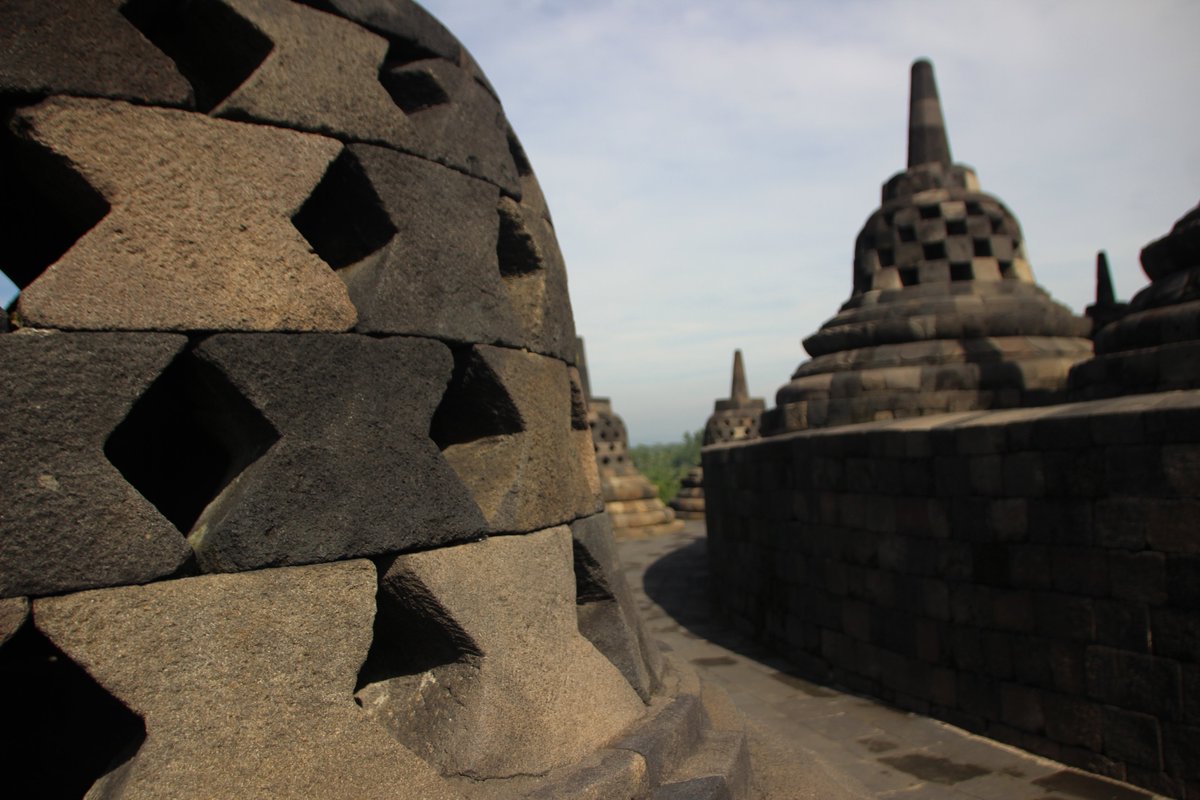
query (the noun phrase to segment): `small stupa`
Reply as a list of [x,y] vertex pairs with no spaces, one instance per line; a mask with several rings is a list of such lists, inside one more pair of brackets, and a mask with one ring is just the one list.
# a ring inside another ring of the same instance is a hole
[[[747,439],[758,438],[760,418],[766,406],[763,398],[751,398],[747,386],[742,354],[739,348],[734,354],[731,388],[729,398],[715,400],[713,413],[706,422],[702,443],[707,445]],[[698,466],[691,469],[683,479],[680,491],[670,504],[677,516],[684,519],[704,517],[705,510],[702,467]]]
[[1098,250],[1096,258],[1096,301],[1085,309],[1085,316],[1092,321],[1092,335],[1093,341],[1103,328],[1124,316],[1128,311],[1128,303],[1117,301],[1106,252]]
[[1070,380],[1072,395],[1079,400],[1174,390],[1200,388],[1200,208],[1199,204],[1177,221],[1167,235],[1145,246],[1140,255],[1142,268],[1152,282],[1133,297],[1124,315],[1095,333],[1095,357],[1072,370]]
[[674,511],[661,501],[657,487],[638,470],[629,455],[628,434],[623,420],[614,412],[609,397],[595,397],[591,391],[583,339],[578,336],[576,364],[588,406],[588,421],[591,431],[605,508],[611,518],[615,536],[619,538],[643,538],[681,530],[684,522],[676,519]]
[[973,168],[953,162],[931,63],[920,59],[912,65],[907,168],[883,184],[881,206],[868,219],[855,242],[853,296],[803,345],[813,359],[802,363],[776,396],[777,406],[764,417],[763,427],[770,433],[965,410],[1038,405],[1063,399],[1069,367],[1091,355],[1090,323],[1054,301],[1034,280],[1018,220],[998,199],[981,191]]

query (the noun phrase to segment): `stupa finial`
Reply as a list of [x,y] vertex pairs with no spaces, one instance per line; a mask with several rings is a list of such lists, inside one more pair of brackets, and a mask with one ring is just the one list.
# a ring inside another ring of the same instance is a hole
[[919,59],[913,63],[911,70],[910,107],[907,165],[909,169],[923,164],[936,163],[949,167],[952,163],[947,133],[938,95],[932,64],[927,59]]
[[750,398],[745,373],[742,354],[740,349],[735,349],[731,390],[730,398],[739,406],[748,405]]

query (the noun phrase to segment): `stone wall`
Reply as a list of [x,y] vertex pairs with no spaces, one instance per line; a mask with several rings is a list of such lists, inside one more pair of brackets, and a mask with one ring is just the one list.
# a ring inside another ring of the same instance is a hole
[[1200,391],[1137,396],[1054,407],[954,414],[805,432],[706,448],[703,455],[710,554],[719,600],[740,627],[787,655],[802,671],[1048,757],[1176,796],[1200,796]]

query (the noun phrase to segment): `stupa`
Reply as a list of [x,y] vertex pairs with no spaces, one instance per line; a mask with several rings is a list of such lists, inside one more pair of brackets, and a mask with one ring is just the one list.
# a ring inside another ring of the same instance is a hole
[[1183,389],[1200,388],[1200,208],[1199,204],[1176,222],[1168,234],[1144,247],[1141,253],[1142,268],[1152,282],[1136,294],[1118,318],[1098,330],[1095,335],[1095,358],[1077,366],[1071,373],[1071,392],[1078,400]]
[[[741,349],[735,350],[732,371],[730,398],[715,400],[713,413],[706,422],[702,442],[704,446],[712,444],[758,438],[760,418],[766,407],[763,398],[751,398],[748,389]],[[670,502],[678,517],[685,518],[704,518],[703,468],[698,466],[689,471],[684,478],[678,495]]]
[[639,471],[630,456],[627,430],[621,417],[614,412],[609,398],[592,396],[587,369],[583,338],[577,340],[577,367],[587,401],[588,417],[605,508],[611,518],[615,535],[619,538],[640,538],[665,534],[683,529],[683,522],[675,518],[674,511],[662,502],[657,487]]
[[0,415],[5,421],[0,482],[0,785],[7,797],[176,798],[516,798],[689,796],[696,782],[736,798],[749,793],[745,735],[684,666],[671,664],[646,636],[617,561],[588,428],[563,262],[539,184],[488,80],[460,42],[409,0],[9,0],[0,6],[0,268],[22,288],[9,331],[0,333]]
[[982,192],[973,169],[953,162],[931,63],[920,59],[912,65],[907,168],[883,184],[881,206],[869,217],[855,243],[853,292],[837,314],[803,342],[811,357],[777,393],[777,407],[764,416],[763,427],[773,433],[951,411],[1044,404],[1063,399],[1069,367],[1091,355],[1090,323],[1054,301],[1034,280],[1017,218],[997,199]]

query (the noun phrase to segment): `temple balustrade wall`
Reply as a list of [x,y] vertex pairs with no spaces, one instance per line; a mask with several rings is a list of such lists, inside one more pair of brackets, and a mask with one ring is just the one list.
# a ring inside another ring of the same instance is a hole
[[716,598],[739,628],[786,656],[805,677],[830,682],[1060,761],[1175,796],[1200,795],[1200,391],[1183,391],[1037,408],[962,413],[815,430],[707,447],[703,453],[709,546]]

